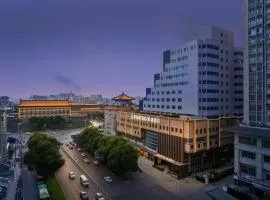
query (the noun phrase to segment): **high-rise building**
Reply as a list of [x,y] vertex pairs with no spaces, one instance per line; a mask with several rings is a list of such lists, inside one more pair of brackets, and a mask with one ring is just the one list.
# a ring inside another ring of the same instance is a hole
[[229,116],[236,115],[241,116],[243,112],[243,85],[243,72],[242,67],[243,53],[241,48],[235,48],[234,43],[233,32],[215,26],[211,26],[202,34],[205,36],[190,38],[192,40],[178,47],[163,52],[163,71],[154,75],[154,87],[146,89],[146,99],[143,106],[143,111],[168,113],[183,114],[190,114],[202,117],[207,117],[214,118],[220,116]]
[[247,124],[254,126],[270,126],[270,0],[245,0],[245,49],[244,56],[245,54],[244,67],[245,65],[244,74],[244,97],[245,101],[244,106],[244,119]]

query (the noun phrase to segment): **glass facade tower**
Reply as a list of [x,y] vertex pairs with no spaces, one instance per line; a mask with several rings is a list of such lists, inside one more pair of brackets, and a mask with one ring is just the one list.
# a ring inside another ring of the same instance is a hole
[[249,125],[254,126],[270,126],[270,0],[245,0],[245,44],[244,75],[245,89],[244,87],[245,99],[244,109],[245,115],[245,120]]

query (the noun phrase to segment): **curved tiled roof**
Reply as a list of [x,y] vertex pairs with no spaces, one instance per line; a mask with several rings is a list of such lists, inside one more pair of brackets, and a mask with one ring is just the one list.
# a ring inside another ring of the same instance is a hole
[[118,101],[129,101],[134,100],[134,98],[129,96],[124,93],[122,93],[122,94],[117,96],[111,99]]
[[54,100],[21,100],[19,106],[20,107],[51,107],[49,106],[55,107],[70,106],[70,103],[68,101]]

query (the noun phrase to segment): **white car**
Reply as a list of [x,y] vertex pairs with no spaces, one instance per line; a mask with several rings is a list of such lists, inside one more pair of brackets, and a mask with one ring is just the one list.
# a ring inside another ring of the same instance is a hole
[[112,178],[108,176],[107,176],[103,178],[105,179],[104,180],[108,183],[112,183]]
[[69,177],[70,179],[74,179],[75,177],[75,173],[71,171],[70,173],[69,171]]
[[91,162],[86,158],[82,160],[84,160],[84,162],[89,163]]
[[80,152],[83,150],[80,148],[76,149]]
[[105,200],[105,199],[102,193],[96,193],[95,198],[97,200]]
[[81,153],[82,158],[83,157],[86,157],[86,154],[85,153]]

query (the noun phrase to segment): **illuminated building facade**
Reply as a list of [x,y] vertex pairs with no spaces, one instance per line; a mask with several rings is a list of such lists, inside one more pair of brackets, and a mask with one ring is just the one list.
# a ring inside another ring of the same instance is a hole
[[228,162],[232,162],[233,156],[233,133],[223,130],[224,128],[232,126],[238,123],[238,118],[234,117],[224,117],[216,119],[201,119],[190,116],[170,117],[154,114],[143,114],[131,112],[125,112],[119,111],[117,114],[117,133],[127,138],[138,146],[144,155],[145,155],[151,160],[153,160],[155,165],[166,164],[169,166],[170,171],[174,172],[180,178],[199,171],[210,169],[214,167],[218,167]]

